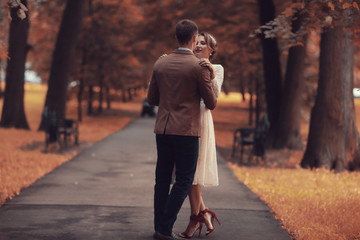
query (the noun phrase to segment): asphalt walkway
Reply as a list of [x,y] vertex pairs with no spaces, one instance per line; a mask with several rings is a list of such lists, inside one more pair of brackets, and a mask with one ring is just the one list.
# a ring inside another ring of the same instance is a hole
[[[154,174],[156,158],[155,137],[152,131],[155,119],[141,118],[131,122],[128,126],[106,138],[84,151],[70,161],[64,164],[32,185],[15,198],[9,201],[0,208],[0,240],[101,240],[106,239],[129,240],[151,240],[153,232],[153,196]],[[209,208],[216,212],[222,224],[216,226],[215,232],[206,237],[202,235],[203,239],[236,240],[280,240],[291,239],[287,233],[275,219],[267,206],[244,185],[237,180],[223,159],[219,155],[218,159],[220,186],[203,189],[205,202]],[[188,199],[185,203],[174,226],[174,232],[180,232],[184,230],[188,221],[190,212]]]

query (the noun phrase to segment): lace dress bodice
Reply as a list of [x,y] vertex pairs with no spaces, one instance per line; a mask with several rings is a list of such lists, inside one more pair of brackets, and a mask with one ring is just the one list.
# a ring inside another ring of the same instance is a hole
[[[212,84],[214,92],[217,98],[219,96],[221,91],[221,87],[223,83],[224,77],[224,71],[223,67],[219,64],[213,64],[213,66],[215,73],[215,77],[212,81]],[[206,108],[204,103],[203,100],[204,99],[201,99],[200,106],[201,110],[202,110]]]

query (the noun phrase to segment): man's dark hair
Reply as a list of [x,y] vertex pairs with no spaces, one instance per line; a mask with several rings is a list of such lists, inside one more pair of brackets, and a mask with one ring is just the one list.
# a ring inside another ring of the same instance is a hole
[[191,40],[192,36],[197,34],[198,32],[198,28],[195,22],[192,21],[188,19],[184,19],[180,21],[179,21],[176,26],[176,37],[180,45],[184,45],[188,43]]

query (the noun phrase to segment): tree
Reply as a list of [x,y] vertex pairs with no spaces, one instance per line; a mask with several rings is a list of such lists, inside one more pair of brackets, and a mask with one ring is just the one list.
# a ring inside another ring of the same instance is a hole
[[[78,77],[79,79],[79,87],[77,95],[78,105],[78,119],[80,123],[82,120],[82,101],[85,88],[85,79],[86,67],[89,56],[88,52],[90,51],[90,46],[93,44],[90,42],[85,40],[86,36],[89,34],[91,35],[92,33],[86,25],[86,20],[84,25],[83,23],[84,29],[82,30],[82,34],[80,38],[81,39],[83,43],[81,47],[81,55],[80,72]],[[87,12],[89,17],[91,17],[93,12],[92,4],[92,0],[88,0],[87,3]]]
[[[0,82],[4,81],[3,80],[3,59],[5,59],[7,56],[6,47],[5,49],[4,42],[4,21],[4,17],[5,9],[4,4],[2,0],[0,0]],[[3,93],[1,85],[0,86],[0,98],[1,98]]]
[[[133,87],[141,82],[145,83],[147,79],[143,76],[144,66],[140,63],[138,58],[142,58],[142,55],[147,55],[146,51],[140,53],[140,48],[138,42],[144,41],[138,35],[143,26],[141,8],[131,1],[124,1],[120,3],[109,0],[105,1],[93,0],[91,6],[91,14],[86,19],[82,32],[83,37],[80,46],[87,46],[86,57],[84,80],[84,87],[87,86],[89,90],[88,109],[88,114],[93,114],[92,103],[93,97],[98,97],[98,103],[97,113],[101,113],[103,109],[104,97],[104,92],[107,88],[120,89],[124,92],[128,92],[128,89]],[[93,86],[101,88],[96,96],[92,90]],[[123,96],[126,102],[126,93]]]
[[[276,126],[276,137],[273,142],[273,147],[279,149],[283,148],[296,149],[303,149],[302,138],[300,134],[301,105],[304,83],[304,74],[306,50],[307,34],[304,34],[300,36],[300,41],[296,41],[295,45],[290,47],[287,62],[287,67],[286,69],[284,86],[282,92],[283,99],[282,99],[278,121],[274,123]],[[296,9],[296,13],[293,18],[292,23],[292,31],[295,35],[298,30],[299,31],[307,14]]]
[[348,26],[353,26],[353,22],[349,13],[351,10],[340,6],[338,11],[342,14],[342,20],[331,25],[331,21],[328,21],[328,26],[324,28],[321,35],[320,50],[320,58],[319,81],[315,105],[312,110],[311,115],[310,129],[307,147],[300,165],[305,168],[309,167],[313,168],[324,167],[341,171],[345,169],[355,169],[360,167],[360,144],[359,137],[355,122],[355,111],[352,91],[353,87],[354,53],[353,36]]
[[[66,6],[63,15],[56,43],[52,61],[48,85],[48,89],[45,103],[45,107],[51,111],[56,111],[56,118],[65,118],[66,97],[68,82],[68,78],[70,73],[74,50],[76,45],[77,36],[80,29],[83,11],[84,1],[80,0],[75,1],[67,0]],[[45,126],[44,119],[40,125],[39,129],[42,130]]]
[[[262,42],[263,65],[264,71],[264,76],[266,88],[266,98],[268,118],[271,123],[267,139],[267,146],[272,146],[273,142],[276,137],[276,127],[279,120],[281,102],[282,100],[282,81],[280,59],[278,46],[276,38],[267,38],[264,36],[261,38]],[[267,23],[275,19],[275,9],[274,5],[273,0],[258,0],[260,21],[261,25],[265,25]]]
[[43,83],[48,83],[49,76],[55,44],[58,33],[60,26],[63,11],[67,1],[59,0],[53,0],[51,1],[37,1],[33,4],[32,11],[32,16],[34,16],[31,20],[31,26],[29,34],[29,41],[32,45],[31,51],[29,51],[28,57],[28,61],[27,61],[29,68],[36,72],[41,79]]
[[10,25],[8,59],[6,74],[6,83],[1,121],[0,126],[5,127],[12,127],[26,129],[30,129],[25,115],[24,106],[24,77],[26,56],[29,49],[27,42],[29,27],[29,22],[27,4],[27,0],[22,0],[20,1],[13,1],[10,9],[11,22]]
[[[234,0],[220,1],[208,1],[204,0],[194,1],[155,1],[141,0],[146,21],[144,26],[139,33],[138,38],[144,40],[137,45],[145,47],[136,51],[142,55],[139,59],[146,69],[147,75],[150,75],[151,70],[156,59],[163,53],[170,53],[177,45],[174,34],[174,27],[177,21],[183,18],[188,18],[194,20],[198,25],[200,31],[206,31],[212,34],[217,40],[219,47],[219,51],[215,54],[214,62],[223,65],[225,72],[224,90],[231,91],[239,91],[239,86],[243,87],[244,91],[248,91],[252,84],[247,78],[241,76],[250,76],[250,72],[256,75],[261,74],[262,70],[258,63],[258,59],[261,59],[261,49],[256,46],[253,39],[249,39],[249,35],[259,24],[254,19],[258,18],[258,9],[257,2],[253,0],[249,1],[238,1]],[[145,52],[148,54],[141,54],[141,52]],[[253,62],[257,63],[255,66]]]

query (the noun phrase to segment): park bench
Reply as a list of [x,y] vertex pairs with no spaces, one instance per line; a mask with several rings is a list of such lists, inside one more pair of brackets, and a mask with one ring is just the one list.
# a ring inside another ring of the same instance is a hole
[[147,99],[143,99],[145,100],[142,103],[142,108],[141,117],[143,117],[147,115],[150,117],[155,117],[156,113],[155,111],[155,107],[150,105],[151,104],[149,104]]
[[79,140],[78,138],[79,134],[78,121],[74,119],[58,119],[58,129],[60,139],[62,134],[65,146],[67,145],[68,140],[72,139],[71,138],[71,136],[73,136],[75,145],[77,145],[79,144]]
[[235,157],[236,152],[240,147],[240,163],[243,159],[244,147],[247,146],[252,147],[249,153],[249,160],[254,154],[256,157],[260,156],[263,160],[265,156],[265,144],[266,138],[270,124],[266,113],[263,118],[259,122],[255,128],[248,128],[244,127],[236,129],[234,132],[234,136],[232,150],[232,157]]
[[58,143],[60,147],[60,150],[62,150],[63,146],[67,146],[69,140],[73,137],[75,145],[79,145],[79,126],[78,121],[74,119],[70,119],[58,118],[56,116],[56,111],[48,110],[46,106],[42,115],[46,125],[45,130],[45,145],[47,150],[50,143]]

